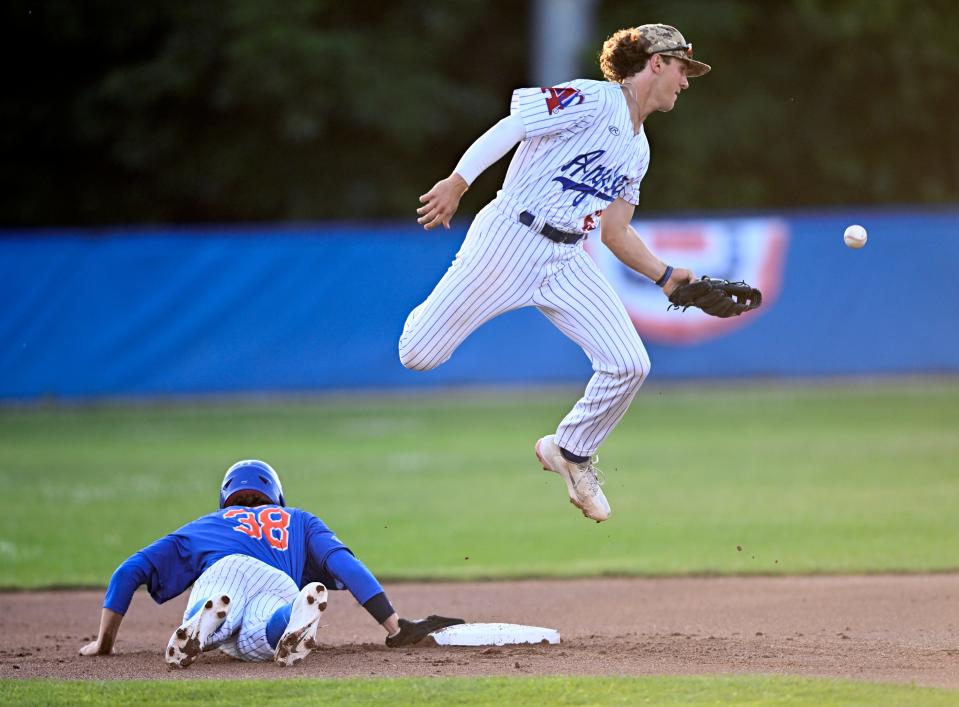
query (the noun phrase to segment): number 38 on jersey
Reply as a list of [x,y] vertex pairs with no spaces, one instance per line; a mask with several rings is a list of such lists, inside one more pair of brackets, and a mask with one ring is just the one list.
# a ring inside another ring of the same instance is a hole
[[261,509],[234,508],[227,510],[224,514],[224,519],[235,519],[239,523],[234,527],[235,531],[243,533],[254,539],[263,539],[271,546],[281,551],[287,550],[289,541],[289,533],[288,529],[290,518],[289,513],[281,507],[269,506]]

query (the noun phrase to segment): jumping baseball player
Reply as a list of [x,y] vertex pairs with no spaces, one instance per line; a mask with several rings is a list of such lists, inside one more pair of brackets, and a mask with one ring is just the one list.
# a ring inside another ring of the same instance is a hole
[[431,632],[464,621],[434,616],[416,622],[399,618],[376,578],[317,516],[300,509],[286,507],[280,480],[273,468],[260,460],[243,460],[228,468],[220,488],[220,510],[195,520],[129,557],[114,573],[107,588],[97,639],[79,649],[84,656],[112,654],[117,632],[137,588],[144,583],[157,604],[172,599],[193,585],[182,624],[172,633],[164,655],[171,667],[188,667],[202,651],[217,649],[247,662],[273,660],[288,667],[311,653],[330,589],[348,589],[387,633],[386,645],[394,647],[417,642]]
[[691,77],[704,75],[711,67],[692,58],[692,47],[677,29],[658,23],[617,31],[604,44],[599,62],[607,81],[576,80],[554,87],[518,89],[513,93],[510,114],[470,145],[451,175],[420,197],[419,222],[426,230],[449,225],[462,196],[477,176],[520,142],[497,197],[479,212],[450,268],[425,301],[410,313],[399,342],[399,354],[404,367],[425,371],[444,363],[473,330],[498,315],[522,307],[534,306],[568,337],[581,346],[595,370],[584,394],[551,435],[541,438],[534,448],[543,468],[564,477],[570,501],[598,523],[611,515],[592,457],[619,421],[650,370],[649,357],[621,301],[582,246],[587,234],[598,226],[603,243],[626,265],[657,283],[667,296],[678,286],[694,280],[691,270],[666,265],[649,250],[630,224],[649,161],[649,147],[642,123],[654,111],[670,111]]

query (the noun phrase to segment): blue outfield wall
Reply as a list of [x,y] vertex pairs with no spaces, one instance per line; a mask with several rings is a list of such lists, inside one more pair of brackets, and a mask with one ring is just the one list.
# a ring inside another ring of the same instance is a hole
[[[380,388],[466,384],[584,382],[591,372],[587,358],[534,310],[515,311],[480,328],[447,363],[432,372],[410,372],[399,364],[396,344],[408,311],[428,294],[460,246],[468,220],[461,217],[453,231],[424,233],[414,223],[68,231],[0,233],[0,399],[246,392],[298,392],[350,388]],[[691,343],[664,339],[642,331],[657,379],[959,372],[959,208],[934,211],[844,211],[777,216],[789,232],[773,299],[741,327]],[[859,252],[842,247],[841,231],[853,221],[869,227],[870,243]]]

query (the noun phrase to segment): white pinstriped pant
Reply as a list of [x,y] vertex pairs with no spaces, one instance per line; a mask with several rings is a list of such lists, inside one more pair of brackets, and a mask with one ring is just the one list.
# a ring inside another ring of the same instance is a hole
[[259,661],[272,660],[274,652],[266,639],[266,626],[273,613],[282,606],[294,602],[299,591],[294,581],[285,573],[249,556],[241,555],[228,555],[210,566],[195,582],[189,598],[183,621],[188,619],[190,609],[198,602],[225,594],[231,598],[228,616],[220,628],[209,637],[208,649],[218,648],[229,655],[247,661]]
[[399,342],[399,355],[404,367],[427,371],[444,363],[467,337],[482,324],[503,313],[523,307],[534,306],[587,354],[595,371],[583,395],[560,424],[556,432],[558,445],[581,456],[592,455],[621,419],[650,370],[650,359],[619,297],[579,242],[575,245],[557,244],[522,224],[492,202],[477,214],[453,263],[427,299],[409,314]]

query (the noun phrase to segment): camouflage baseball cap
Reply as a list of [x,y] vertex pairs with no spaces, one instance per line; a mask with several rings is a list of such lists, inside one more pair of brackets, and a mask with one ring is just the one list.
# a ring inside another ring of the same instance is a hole
[[646,24],[636,28],[640,35],[640,40],[645,46],[646,54],[659,54],[682,59],[687,65],[687,77],[693,77],[701,76],[711,71],[711,66],[702,62],[694,60],[692,43],[688,43],[680,32],[672,26],[661,24]]

